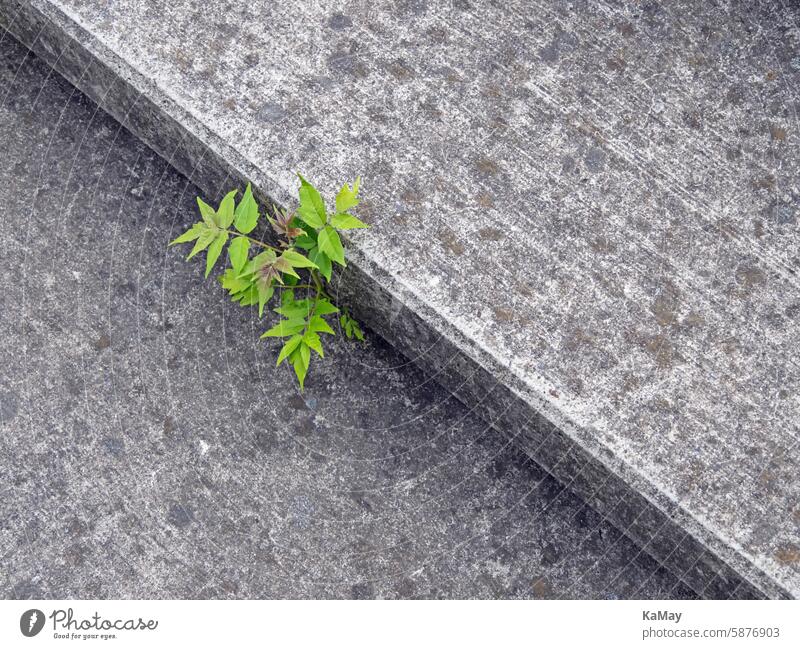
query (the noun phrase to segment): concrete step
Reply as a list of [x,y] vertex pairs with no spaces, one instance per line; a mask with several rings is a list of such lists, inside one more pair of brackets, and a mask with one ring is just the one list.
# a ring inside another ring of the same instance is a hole
[[338,341],[309,378],[307,394],[301,396],[285,368],[275,371],[273,349],[258,339],[262,324],[247,311],[230,305],[214,281],[203,282],[199,264],[187,264],[165,246],[190,221],[197,189],[20,45],[6,38],[0,44],[0,136],[7,152],[0,161],[2,344],[0,447],[0,596],[46,598],[546,597],[643,598],[692,597],[690,590],[633,543],[374,335],[363,345]]
[[247,177],[279,203],[292,199],[296,168],[325,188],[360,173],[369,199],[359,214],[375,226],[351,238],[351,271],[339,278],[342,298],[353,302],[370,326],[502,433],[702,594],[710,597],[800,595],[798,395],[797,339],[800,298],[797,291],[798,133],[793,94],[799,75],[797,7],[732,3],[719,8],[696,0],[660,5],[462,2],[236,3],[152,0],[97,4],[70,0],[0,0],[4,25],[211,195]]

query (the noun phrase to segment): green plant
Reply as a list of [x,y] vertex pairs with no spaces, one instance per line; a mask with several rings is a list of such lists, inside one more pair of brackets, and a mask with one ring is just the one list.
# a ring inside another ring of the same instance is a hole
[[230,265],[218,279],[234,301],[243,306],[257,305],[260,319],[267,304],[278,304],[272,310],[280,316],[278,322],[262,334],[262,338],[280,338],[284,341],[277,360],[278,365],[286,361],[292,364],[302,391],[309,366],[312,351],[324,358],[321,334],[336,335],[326,318],[338,313],[341,329],[348,338],[364,341],[363,331],[346,310],[337,308],[326,289],[331,279],[333,263],[346,266],[345,254],[338,231],[369,227],[349,212],[358,204],[359,178],[351,186],[345,183],[335,197],[335,211],[327,211],[322,195],[299,174],[299,207],[292,213],[273,206],[271,215],[265,215],[278,239],[275,246],[250,236],[259,223],[260,210],[249,183],[237,205],[237,189],[226,194],[216,210],[197,197],[201,220],[168,245],[195,242],[187,260],[206,250],[205,278],[211,273],[227,242]]

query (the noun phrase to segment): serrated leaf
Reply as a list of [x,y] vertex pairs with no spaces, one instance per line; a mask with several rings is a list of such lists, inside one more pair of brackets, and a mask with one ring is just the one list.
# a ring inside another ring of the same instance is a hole
[[188,230],[169,243],[169,247],[176,244],[189,242],[197,239],[206,228],[205,222],[197,222]]
[[348,339],[352,339],[354,337],[361,341],[365,340],[364,334],[356,321],[346,313],[341,316],[339,321],[342,328]]
[[308,234],[304,234],[294,240],[294,245],[298,247],[306,250],[310,250],[317,245],[316,238],[315,236],[313,237]]
[[219,232],[215,225],[214,227],[207,227],[200,235],[195,244],[195,245],[187,257],[187,261],[197,254],[211,245],[211,244],[216,238]]
[[320,299],[315,309],[315,314],[320,315],[325,315],[339,312],[339,309],[335,306],[329,301],[325,299]]
[[273,264],[275,262],[276,258],[275,252],[271,250],[266,250],[253,257],[245,267],[243,272],[253,273],[265,266],[269,264]]
[[294,356],[291,360],[296,376],[297,376],[301,391],[304,390],[304,382],[308,369],[308,365],[304,363],[301,355],[295,350]]
[[352,333],[351,320],[346,314],[342,314],[339,320],[340,325],[348,339],[352,339]]
[[331,335],[335,335],[335,332],[331,328],[327,322],[320,316],[314,316],[309,323],[309,330],[315,332],[322,333],[326,333]]
[[358,196],[357,198],[360,182],[360,178],[357,178],[352,189],[346,182],[342,187],[336,197],[336,212],[341,213],[345,212],[349,209],[358,205],[359,201]]
[[217,221],[216,212],[211,206],[207,204],[199,197],[196,198],[197,202],[202,218],[206,225],[211,226],[217,226]]
[[317,265],[303,255],[293,250],[284,250],[281,257],[290,263],[293,267],[300,268],[312,268],[316,269]]
[[300,205],[297,211],[297,215],[306,223],[315,229],[323,227],[327,221],[327,217],[324,202],[320,194],[303,176],[298,173],[301,184],[299,191],[299,199]]
[[306,327],[306,321],[303,319],[292,319],[288,320],[282,320],[262,335],[261,338],[272,337],[287,337],[298,333]]
[[[282,296],[281,309],[286,308],[292,308],[296,306],[306,306],[309,304],[309,300],[305,298],[304,299],[296,300],[294,298],[294,292],[286,290]],[[281,312],[276,309],[276,312]]]
[[205,277],[208,277],[214,265],[219,257],[224,246],[228,238],[228,232],[220,232],[208,248],[206,264]]
[[288,319],[294,319],[301,318],[306,319],[310,313],[311,307],[308,300],[299,300],[272,310]]
[[269,301],[274,293],[274,288],[272,285],[266,286],[261,283],[257,283],[258,296],[258,300],[259,318],[263,317],[263,313],[265,304]]
[[228,253],[232,266],[237,273],[241,272],[247,262],[250,242],[246,237],[235,237],[231,242],[228,248]]
[[253,196],[252,191],[251,184],[248,183],[243,196],[235,211],[235,227],[241,234],[249,234],[256,226],[258,221],[259,215],[258,205]]
[[296,334],[289,339],[283,346],[277,359],[276,365],[278,366],[300,345],[303,340],[303,336]]
[[233,295],[247,289],[252,283],[252,279],[246,278],[238,277],[234,269],[229,267],[219,278],[221,285]]
[[217,210],[217,224],[222,228],[226,229],[230,227],[234,219],[235,197],[239,190],[232,190],[224,196]]
[[[283,274],[282,281],[288,284],[292,282],[296,283],[296,280],[300,280],[300,276],[297,274],[288,261],[279,258],[273,266],[275,270],[276,270]],[[294,280],[289,279],[294,277]]]
[[218,280],[223,287],[227,289],[226,283],[232,281],[236,280],[237,276],[232,268],[227,268],[218,278]]
[[303,367],[307,370],[309,365],[310,357],[310,353],[308,356],[304,355],[301,351],[302,343],[290,354],[289,359],[292,363],[299,361],[301,362]]
[[307,331],[303,337],[303,341],[309,348],[313,350],[322,358],[324,358],[324,354],[321,340],[319,336],[316,332],[311,331]]
[[242,292],[233,296],[232,300],[238,301],[241,306],[249,306],[257,303],[258,299],[258,290],[256,284],[252,284]]
[[344,213],[336,213],[331,220],[331,225],[338,230],[347,230],[364,228],[368,228],[369,226],[352,215]]
[[345,264],[344,250],[339,236],[335,229],[330,226],[327,226],[318,233],[318,246],[320,250],[332,260],[344,266]]
[[330,258],[320,251],[317,246],[309,251],[309,258],[317,265],[318,269],[328,282],[331,282],[332,268],[332,264]]
[[310,363],[310,349],[308,345],[303,342],[301,342],[298,349],[302,360],[304,365],[307,369]]

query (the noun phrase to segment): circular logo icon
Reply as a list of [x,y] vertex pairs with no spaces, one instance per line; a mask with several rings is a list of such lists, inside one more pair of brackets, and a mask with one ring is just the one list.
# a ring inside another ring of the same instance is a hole
[[38,634],[43,628],[45,621],[44,613],[40,610],[36,609],[31,609],[24,612],[20,619],[20,629],[23,635],[27,637],[32,637]]

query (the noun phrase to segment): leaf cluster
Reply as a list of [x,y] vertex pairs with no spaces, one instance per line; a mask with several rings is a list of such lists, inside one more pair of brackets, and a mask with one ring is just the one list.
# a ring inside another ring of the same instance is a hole
[[[257,306],[259,317],[263,319],[266,305],[277,304],[271,310],[279,316],[277,322],[262,334],[261,338],[280,338],[283,342],[277,360],[277,366],[286,361],[292,365],[302,390],[309,369],[312,351],[320,357],[325,357],[321,335],[336,335],[327,318],[339,313],[339,326],[349,339],[365,340],[361,328],[349,314],[335,306],[327,290],[335,264],[344,267],[346,258],[340,235],[341,231],[368,227],[350,212],[358,205],[359,178],[351,185],[345,183],[336,195],[333,210],[328,209],[319,191],[298,173],[300,183],[297,209],[293,212],[273,206],[270,213],[262,213],[249,182],[237,203],[238,190],[229,191],[215,209],[198,197],[197,202],[201,219],[169,244],[194,243],[187,260],[206,250],[205,277],[215,267],[226,245],[229,265],[218,279],[233,301],[243,306]],[[274,245],[250,236],[261,221],[263,215],[278,238]]]

